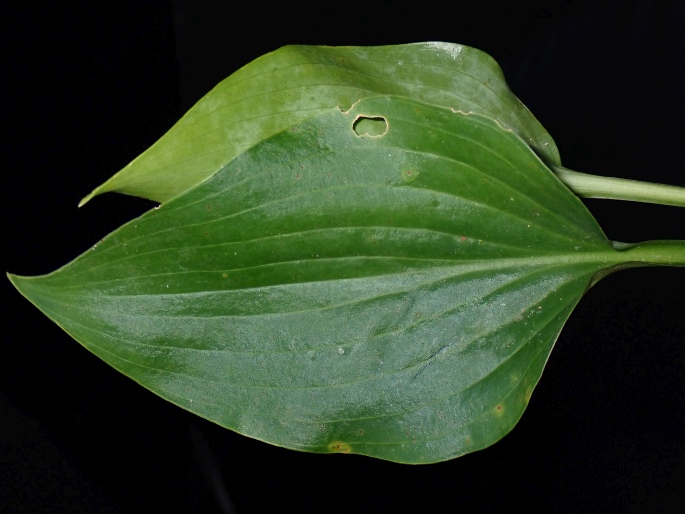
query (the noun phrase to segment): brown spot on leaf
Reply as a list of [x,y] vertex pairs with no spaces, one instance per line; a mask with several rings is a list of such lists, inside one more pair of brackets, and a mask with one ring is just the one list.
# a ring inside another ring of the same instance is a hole
[[351,449],[350,445],[341,441],[334,441],[328,445],[328,450],[332,453],[350,453]]

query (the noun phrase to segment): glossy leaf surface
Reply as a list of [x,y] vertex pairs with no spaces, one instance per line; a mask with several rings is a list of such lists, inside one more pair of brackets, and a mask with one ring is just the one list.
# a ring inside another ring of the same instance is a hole
[[[335,108],[259,143],[199,186],[122,227],[70,264],[49,275],[34,278],[12,277],[14,284],[32,302],[83,345],[122,372],[169,401],[238,432],[281,446],[307,451],[359,453],[399,462],[423,463],[444,460],[488,446],[510,431],[523,413],[562,325],[595,276],[628,261],[630,253],[614,249],[580,201],[553,175],[524,141],[494,120],[393,97],[363,99],[346,113]],[[377,136],[362,135],[364,125]]]
[[457,110],[484,114],[510,127],[524,139],[550,164],[560,165],[559,156],[553,139],[509,89],[498,65],[490,56],[477,49],[451,43],[430,42],[405,45],[374,47],[337,47],[287,46],[259,58],[225,79],[202,99],[153,146],[83,200],[82,204],[97,194],[115,191],[164,202],[204,180],[241,153],[260,141],[295,124],[335,107],[346,109],[361,98],[378,95],[399,95]]

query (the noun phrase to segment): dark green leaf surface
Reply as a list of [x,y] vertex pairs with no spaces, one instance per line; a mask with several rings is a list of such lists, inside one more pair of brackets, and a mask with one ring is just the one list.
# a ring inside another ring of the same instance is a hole
[[595,275],[625,264],[629,252],[615,250],[580,201],[560,182],[516,133],[485,116],[460,113],[395,96],[364,99],[346,112],[336,108],[266,139],[235,159],[202,184],[117,230],[75,261],[50,275],[33,278],[11,277],[21,292],[84,346],[122,372],[169,401],[238,432],[281,446],[307,451],[359,453],[399,462],[419,463],[445,460],[491,445],[512,429],[524,410],[562,326]]
[[160,201],[167,201],[204,180],[241,153],[265,138],[309,118],[335,107],[346,109],[361,98],[378,95],[399,95],[457,110],[484,114],[510,127],[531,145],[549,164],[560,165],[559,155],[552,138],[507,86],[499,66],[491,57],[480,50],[452,43],[429,42],[404,45],[373,47],[339,47],[287,46],[257,59],[223,81],[202,99],[153,146],[84,199],[82,203],[101,193],[115,191]]

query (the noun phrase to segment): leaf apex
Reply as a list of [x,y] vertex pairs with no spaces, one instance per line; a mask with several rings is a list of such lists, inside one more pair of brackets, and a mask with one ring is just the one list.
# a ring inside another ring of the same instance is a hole
[[8,279],[19,293],[23,296],[30,301],[29,297],[26,291],[26,287],[25,286],[27,281],[31,279],[32,277],[18,275],[7,272],[6,271],[6,275]]
[[77,207],[80,208],[84,206],[87,203],[93,198],[99,194],[98,191],[99,188],[97,188],[80,200]]
[[107,192],[115,192],[116,190],[111,187],[110,184],[112,181],[119,173],[117,173],[111,177],[104,182],[99,185],[88,194],[81,199],[78,204],[78,208],[82,207],[91,200],[95,197]]

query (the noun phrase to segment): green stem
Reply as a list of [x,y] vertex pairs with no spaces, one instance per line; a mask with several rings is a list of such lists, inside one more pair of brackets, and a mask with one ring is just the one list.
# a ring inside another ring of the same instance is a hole
[[685,241],[660,240],[648,241],[635,244],[613,243],[614,247],[621,252],[625,252],[626,255],[631,257],[625,261],[632,263],[640,263],[648,265],[685,266]]
[[559,166],[552,166],[553,170],[559,179],[576,194],[582,197],[624,200],[648,203],[685,207],[685,187],[658,184],[618,178],[597,176],[578,172]]

